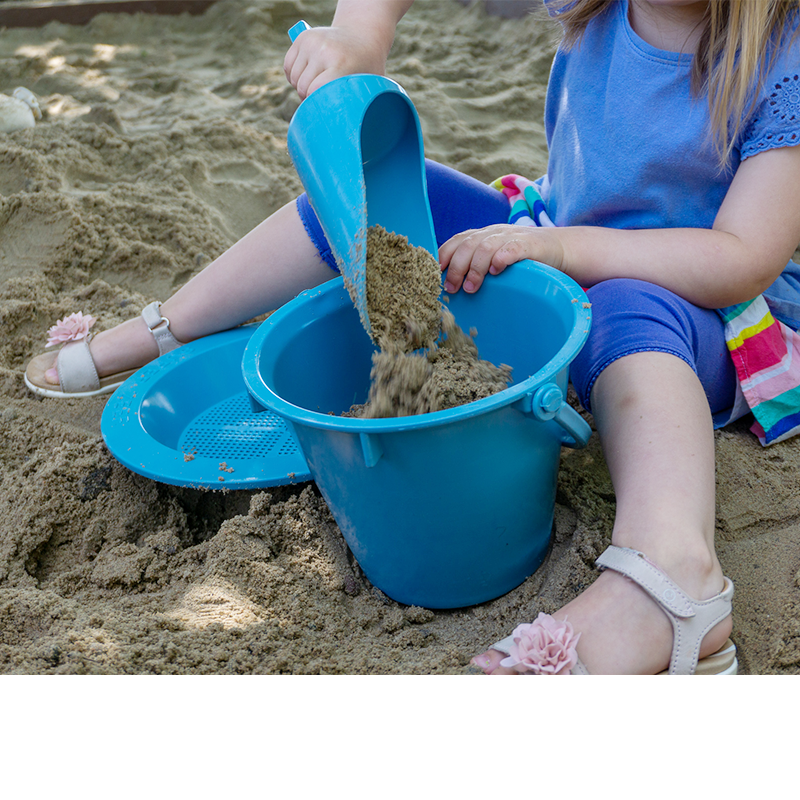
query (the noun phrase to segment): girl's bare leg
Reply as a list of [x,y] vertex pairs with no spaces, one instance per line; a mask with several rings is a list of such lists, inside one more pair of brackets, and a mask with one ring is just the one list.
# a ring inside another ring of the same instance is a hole
[[[181,342],[187,342],[237,325],[262,313],[279,307],[302,291],[336,276],[322,260],[307,234],[293,201],[277,211],[205,268],[162,305],[161,314],[170,320],[171,333]],[[152,336],[141,318],[137,317],[94,337],[90,349],[100,376],[143,366],[159,354]],[[58,383],[57,374],[54,368],[47,373],[47,380]]]
[[[714,550],[715,506],[715,477],[713,428],[707,400],[695,373],[683,360],[665,353],[636,353],[613,362],[599,377],[591,395],[594,415],[618,501],[612,543],[642,551],[691,596],[699,600],[711,598],[723,589],[722,571]],[[576,632],[582,632],[577,653],[590,672],[600,674],[652,674],[668,667],[672,646],[672,626],[665,614],[637,585],[611,570],[603,572],[587,590],[555,614],[556,618],[568,617]],[[708,633],[700,653],[701,658],[720,649],[731,632],[731,618],[725,619]],[[497,666],[504,656],[493,649],[473,659],[484,671],[499,674],[509,671]]]

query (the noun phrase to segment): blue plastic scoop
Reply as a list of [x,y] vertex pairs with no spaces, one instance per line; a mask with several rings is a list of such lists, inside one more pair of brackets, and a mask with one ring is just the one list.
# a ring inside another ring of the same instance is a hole
[[[412,245],[423,247],[438,259],[438,249],[428,200],[422,138],[418,115],[411,100],[399,84],[382,76],[360,73],[337,79],[318,88],[302,102],[293,118],[288,131],[289,152],[313,208],[317,215],[365,329],[372,336],[366,301],[366,229],[377,224],[394,233],[406,236]],[[288,31],[292,40],[310,26],[300,21]]]

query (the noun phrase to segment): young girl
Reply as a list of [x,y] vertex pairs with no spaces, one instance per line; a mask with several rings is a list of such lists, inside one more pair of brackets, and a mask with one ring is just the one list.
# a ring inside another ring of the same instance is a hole
[[[589,340],[570,370],[582,404],[593,413],[616,492],[617,512],[611,546],[597,562],[604,571],[587,590],[552,617],[542,616],[474,660],[486,673],[734,673],[736,648],[730,643],[732,583],[724,577],[714,549],[715,488],[713,427],[744,412],[719,310],[764,295],[779,321],[800,329],[800,269],[790,261],[800,236],[800,71],[800,49],[796,37],[800,8],[795,0],[568,0],[547,0],[547,9],[563,25],[564,37],[552,67],[546,107],[546,128],[550,155],[547,176],[537,183],[553,226],[531,227],[508,224],[509,206],[503,194],[438,165],[428,164],[428,186],[447,292],[477,292],[486,277],[525,257],[553,265],[587,288],[594,315]],[[92,339],[78,338],[54,356],[40,356],[29,365],[25,380],[33,390],[50,397],[109,391],[133,370],[171,347],[240,323],[332,277],[330,249],[304,196],[263,222],[162,305]],[[332,26],[301,33],[285,58],[286,75],[302,97],[333,78],[356,72],[383,72],[396,25],[414,0],[339,0]]]

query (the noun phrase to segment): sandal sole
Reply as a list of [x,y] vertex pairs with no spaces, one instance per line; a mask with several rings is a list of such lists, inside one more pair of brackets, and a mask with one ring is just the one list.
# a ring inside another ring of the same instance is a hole
[[86,398],[111,393],[132,375],[138,370],[131,370],[120,372],[101,378],[99,388],[82,392],[64,392],[56,385],[48,383],[44,376],[45,371],[54,365],[57,353],[43,353],[31,360],[24,375],[25,385],[34,393],[43,397],[62,399],[69,398]]

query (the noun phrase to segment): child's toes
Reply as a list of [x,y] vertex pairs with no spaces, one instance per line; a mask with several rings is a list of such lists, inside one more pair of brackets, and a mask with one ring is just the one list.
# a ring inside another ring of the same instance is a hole
[[59,383],[57,368],[55,366],[45,371],[45,378],[47,382],[54,385],[58,385]]
[[481,669],[486,675],[497,674],[513,674],[514,671],[500,666],[500,662],[505,658],[504,654],[496,650],[492,649],[474,658],[470,662]]

